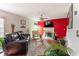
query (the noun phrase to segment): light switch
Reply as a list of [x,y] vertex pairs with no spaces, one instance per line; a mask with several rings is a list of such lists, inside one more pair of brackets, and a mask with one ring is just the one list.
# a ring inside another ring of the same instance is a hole
[[74,15],[77,15],[78,12],[76,11],[74,11]]
[[76,36],[79,37],[79,30],[76,31]]

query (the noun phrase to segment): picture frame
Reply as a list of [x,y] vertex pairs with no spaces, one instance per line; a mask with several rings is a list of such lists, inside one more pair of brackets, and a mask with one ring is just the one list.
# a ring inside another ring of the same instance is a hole
[[72,29],[73,27],[73,3],[72,3],[68,12],[67,17],[69,18],[69,22],[68,29]]
[[20,24],[22,25],[26,25],[26,20],[20,20]]
[[20,20],[21,28],[26,28],[26,20]]

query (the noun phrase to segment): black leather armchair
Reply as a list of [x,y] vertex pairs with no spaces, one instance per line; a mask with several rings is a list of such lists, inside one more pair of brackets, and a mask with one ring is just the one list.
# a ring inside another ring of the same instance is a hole
[[[10,34],[5,35],[4,40],[3,46],[3,50],[6,51],[6,45],[11,42],[18,41],[22,41],[20,40],[24,41],[22,40],[27,41],[26,43],[27,43],[26,47],[27,46],[28,47],[28,41],[29,43],[30,39],[30,35],[29,34],[25,34],[21,31],[17,31],[19,32],[14,32]],[[27,49],[28,49],[28,48],[27,48]]]

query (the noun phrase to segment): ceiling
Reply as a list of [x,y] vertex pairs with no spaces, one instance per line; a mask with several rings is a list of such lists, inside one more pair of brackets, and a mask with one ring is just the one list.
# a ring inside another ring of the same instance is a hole
[[70,5],[69,3],[6,3],[8,4],[4,3],[6,4],[0,4],[0,9],[14,14],[20,15],[26,17],[36,17],[42,15],[40,14],[44,14],[46,16],[44,17],[53,18],[66,17],[67,13],[69,9]]

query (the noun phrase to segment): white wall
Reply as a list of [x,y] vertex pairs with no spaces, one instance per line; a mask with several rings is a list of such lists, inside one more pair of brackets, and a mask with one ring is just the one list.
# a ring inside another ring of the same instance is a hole
[[[79,30],[79,8],[79,4],[73,4],[73,29],[68,29],[67,38],[68,42],[68,46],[73,50],[73,53],[71,55],[77,56],[78,55],[79,57],[79,37],[76,36],[76,30]],[[74,15],[74,12],[75,10],[78,11],[78,14],[76,15]]]
[[27,19],[21,16],[17,15],[7,12],[0,10],[0,17],[5,19],[5,30],[4,28],[6,34],[7,33],[11,33],[11,24],[14,24],[15,26],[15,31],[20,31],[21,30],[25,32],[26,32],[26,28],[24,29],[20,28],[21,24],[20,26],[20,20],[25,19],[25,20]]

